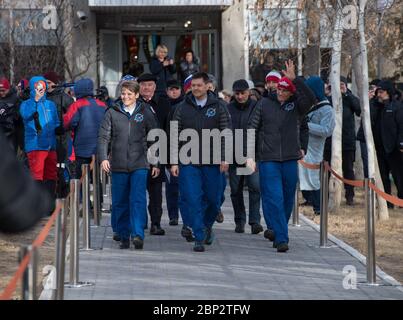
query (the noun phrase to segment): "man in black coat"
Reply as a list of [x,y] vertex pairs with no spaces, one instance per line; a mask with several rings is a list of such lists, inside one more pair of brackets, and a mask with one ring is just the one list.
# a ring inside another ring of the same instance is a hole
[[[159,128],[166,130],[168,123],[168,117],[171,107],[168,100],[161,96],[156,94],[156,82],[157,80],[155,76],[151,74],[142,74],[137,80],[140,85],[140,100],[148,104],[158,121]],[[162,184],[164,180],[164,174],[165,169],[161,165],[161,170],[162,174],[155,178],[152,178],[150,173],[148,177],[147,187],[149,195],[149,203],[148,208],[151,220],[150,235],[165,235],[165,230],[161,228],[162,204]]]
[[[241,175],[237,175],[237,169],[245,164],[239,164],[235,155],[235,151],[238,147],[234,144],[234,163],[229,166],[229,179],[231,191],[231,199],[234,211],[234,220],[236,225],[235,230],[236,233],[245,233],[246,213],[243,194],[244,180],[246,180],[246,184],[248,188],[249,196],[249,219],[248,219],[252,234],[258,234],[264,230],[260,223],[261,216],[260,211],[260,196],[259,175],[258,171],[248,176]],[[246,144],[246,131],[249,118],[257,102],[250,98],[250,93],[249,86],[246,80],[241,79],[234,82],[232,89],[234,93],[234,99],[228,105],[228,110],[231,116],[232,128],[234,133],[239,129],[243,130],[243,143]],[[239,150],[243,150],[242,145]]]
[[4,79],[0,79],[0,129],[4,133],[13,149],[16,155],[18,147],[19,145],[23,150],[23,127],[22,120],[19,114],[19,109],[20,101],[17,94],[16,90],[12,88],[9,82],[6,78],[2,78]]

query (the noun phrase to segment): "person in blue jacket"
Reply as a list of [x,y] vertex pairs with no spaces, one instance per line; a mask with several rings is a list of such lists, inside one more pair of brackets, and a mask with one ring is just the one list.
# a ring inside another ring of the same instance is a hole
[[42,76],[35,76],[30,81],[30,98],[22,103],[20,109],[20,113],[23,120],[25,131],[24,135],[25,145],[25,151],[27,155],[30,171],[33,178],[46,188],[53,198],[56,189],[57,173],[56,133],[60,128],[60,121],[58,117],[56,106],[52,101],[46,99],[47,82]]

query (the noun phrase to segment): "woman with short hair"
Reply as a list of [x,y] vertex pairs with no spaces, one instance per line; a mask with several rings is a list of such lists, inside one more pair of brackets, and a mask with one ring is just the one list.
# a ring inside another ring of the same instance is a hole
[[[147,140],[147,135],[150,130],[158,128],[157,122],[149,106],[145,103],[138,100],[139,94],[139,84],[134,81],[124,81],[121,86],[121,100],[112,107],[107,110],[99,132],[98,153],[102,168],[106,173],[112,172],[112,227],[114,232],[115,240],[121,241],[120,248],[125,249],[130,248],[130,235],[136,249],[143,249],[144,228],[146,224],[147,212],[146,188],[148,171],[152,169],[152,178],[158,177],[160,169],[149,164],[147,157],[147,151],[151,144]],[[111,152],[109,157],[108,152],[109,143],[111,147]]]
[[155,55],[152,59],[150,65],[150,70],[153,75],[157,77],[157,86],[156,90],[158,94],[166,94],[167,85],[166,82],[173,79],[173,75],[176,71],[176,66],[174,60],[168,54],[168,49],[165,45],[161,44],[162,45],[158,45],[155,51]]

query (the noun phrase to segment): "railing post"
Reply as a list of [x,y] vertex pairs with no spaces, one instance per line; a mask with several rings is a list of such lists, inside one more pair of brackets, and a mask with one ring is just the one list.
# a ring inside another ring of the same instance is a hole
[[67,235],[66,228],[67,221],[66,208],[66,199],[59,199],[62,205],[60,213],[57,218],[56,223],[56,237],[55,241],[56,245],[56,272],[57,282],[55,298],[57,300],[64,300],[64,289],[65,267],[66,240]]
[[78,285],[79,279],[79,254],[78,250],[79,240],[79,207],[80,185],[80,181],[77,179],[71,179],[70,196],[70,271],[69,284],[74,286]]
[[299,183],[298,181],[296,188],[294,204],[293,211],[292,210],[293,224],[291,225],[298,227],[300,226],[299,221],[299,207],[298,203],[299,201]]
[[30,253],[31,257],[26,270],[24,273],[22,280],[22,300],[37,300],[37,292],[36,288],[37,282],[37,264],[38,262],[37,249],[31,246],[22,246],[20,250],[20,261],[22,261],[26,254]]
[[82,187],[83,219],[83,250],[90,250],[91,245],[90,224],[90,197],[89,193],[90,187],[90,168],[89,164],[83,164],[82,166],[83,178]]
[[327,247],[328,237],[328,197],[329,177],[328,173],[325,167],[325,161],[322,161],[320,165],[320,222],[320,247]]
[[375,245],[375,195],[374,191],[369,186],[370,181],[373,185],[375,183],[373,178],[369,179],[367,177],[364,181],[365,194],[366,214],[366,226],[367,248],[366,266],[367,268],[367,282],[372,285],[376,284],[376,259],[375,252],[376,254]]
[[100,218],[100,196],[99,183],[100,175],[99,170],[100,172],[99,164],[96,156],[93,156],[94,163],[93,170],[93,204],[94,224],[99,227],[101,223]]

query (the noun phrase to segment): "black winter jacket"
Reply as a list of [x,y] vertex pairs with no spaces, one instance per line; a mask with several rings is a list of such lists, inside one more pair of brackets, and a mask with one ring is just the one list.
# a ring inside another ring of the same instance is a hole
[[0,129],[6,136],[12,144],[15,149],[19,145],[22,149],[24,144],[23,138],[24,136],[24,129],[22,119],[19,113],[20,100],[17,95],[15,89],[11,89],[9,93],[4,98],[0,98]]
[[[225,102],[218,99],[214,93],[208,91],[208,99],[206,105],[202,107],[197,106],[193,95],[190,93],[186,96],[184,101],[177,105],[172,121],[178,121],[178,130],[180,135],[181,131],[187,129],[193,129],[198,133],[199,141],[199,153],[197,157],[197,161],[191,163],[194,165],[204,164],[202,154],[203,147],[202,140],[202,129],[219,129],[221,132],[226,129],[231,129],[231,119]],[[213,146],[214,145],[211,138],[210,145],[210,155],[209,164],[219,164],[220,160],[225,162],[225,148],[231,147],[224,143],[223,138],[221,141],[221,159],[214,159]],[[186,142],[180,142],[171,146],[171,152],[176,155],[179,155],[180,148],[190,140]],[[177,163],[172,161],[172,165]]]
[[[257,130],[256,136],[258,140],[256,154],[256,159],[260,161],[284,161],[301,159],[300,130],[300,125],[306,114],[316,102],[315,94],[306,86],[303,80],[297,78],[294,81],[297,91],[290,100],[282,104],[276,99],[275,101],[272,97],[261,99],[257,104],[250,118],[248,125],[248,129],[253,129]],[[253,143],[248,141],[248,144]]]
[[152,110],[156,117],[157,122],[160,128],[166,131],[167,130],[168,122],[168,116],[171,110],[171,106],[168,99],[162,96],[154,95],[151,100],[147,101],[142,97],[140,95],[139,101],[140,101],[152,107]]
[[395,100],[391,101],[388,101],[385,105],[375,100],[371,109],[371,119],[373,119],[373,127],[372,127],[375,146],[376,149],[383,148],[387,154],[393,153],[396,150],[403,149],[403,107],[402,103]]
[[[167,87],[166,86],[167,81],[172,80],[174,76],[172,75],[176,73],[176,67],[175,63],[171,65],[167,66],[164,66],[162,62],[161,63],[157,57],[153,57],[150,64],[150,69],[151,73],[157,77],[157,86],[156,91],[165,93]],[[167,59],[171,59],[168,56]]]
[[358,98],[352,94],[352,93],[349,89],[345,95],[344,93],[342,97],[343,109],[343,114],[342,137],[342,147],[344,151],[352,151],[356,149],[356,134],[355,119],[354,115],[359,117],[361,113],[360,102]]
[[152,144],[152,142],[147,142],[147,135],[150,130],[158,128],[156,119],[149,106],[139,101],[132,116],[122,110],[122,103],[118,103],[106,111],[105,116],[100,128],[98,140],[98,155],[100,162],[108,159],[108,147],[111,143],[111,158],[110,160],[112,172],[124,172],[129,173],[139,169],[149,169],[150,165],[147,159],[147,153],[148,149]]
[[29,171],[25,169],[23,165],[17,161],[14,154],[10,148],[7,140],[2,132],[0,132],[0,149],[2,153],[2,160],[0,164],[0,231],[5,232],[16,232],[23,231],[31,227],[47,213],[51,211],[54,205],[51,198],[45,190],[41,188],[31,177]]
[[56,139],[57,143],[56,145],[58,162],[63,163],[67,161],[68,152],[68,144],[67,142],[71,133],[69,132],[63,132],[64,125],[63,122],[63,116],[67,111],[70,105],[74,103],[74,101],[69,95],[65,93],[63,88],[58,88],[51,92],[52,93],[47,93],[47,99],[53,101],[56,105],[58,116],[61,122],[60,129],[60,134],[57,135]]

